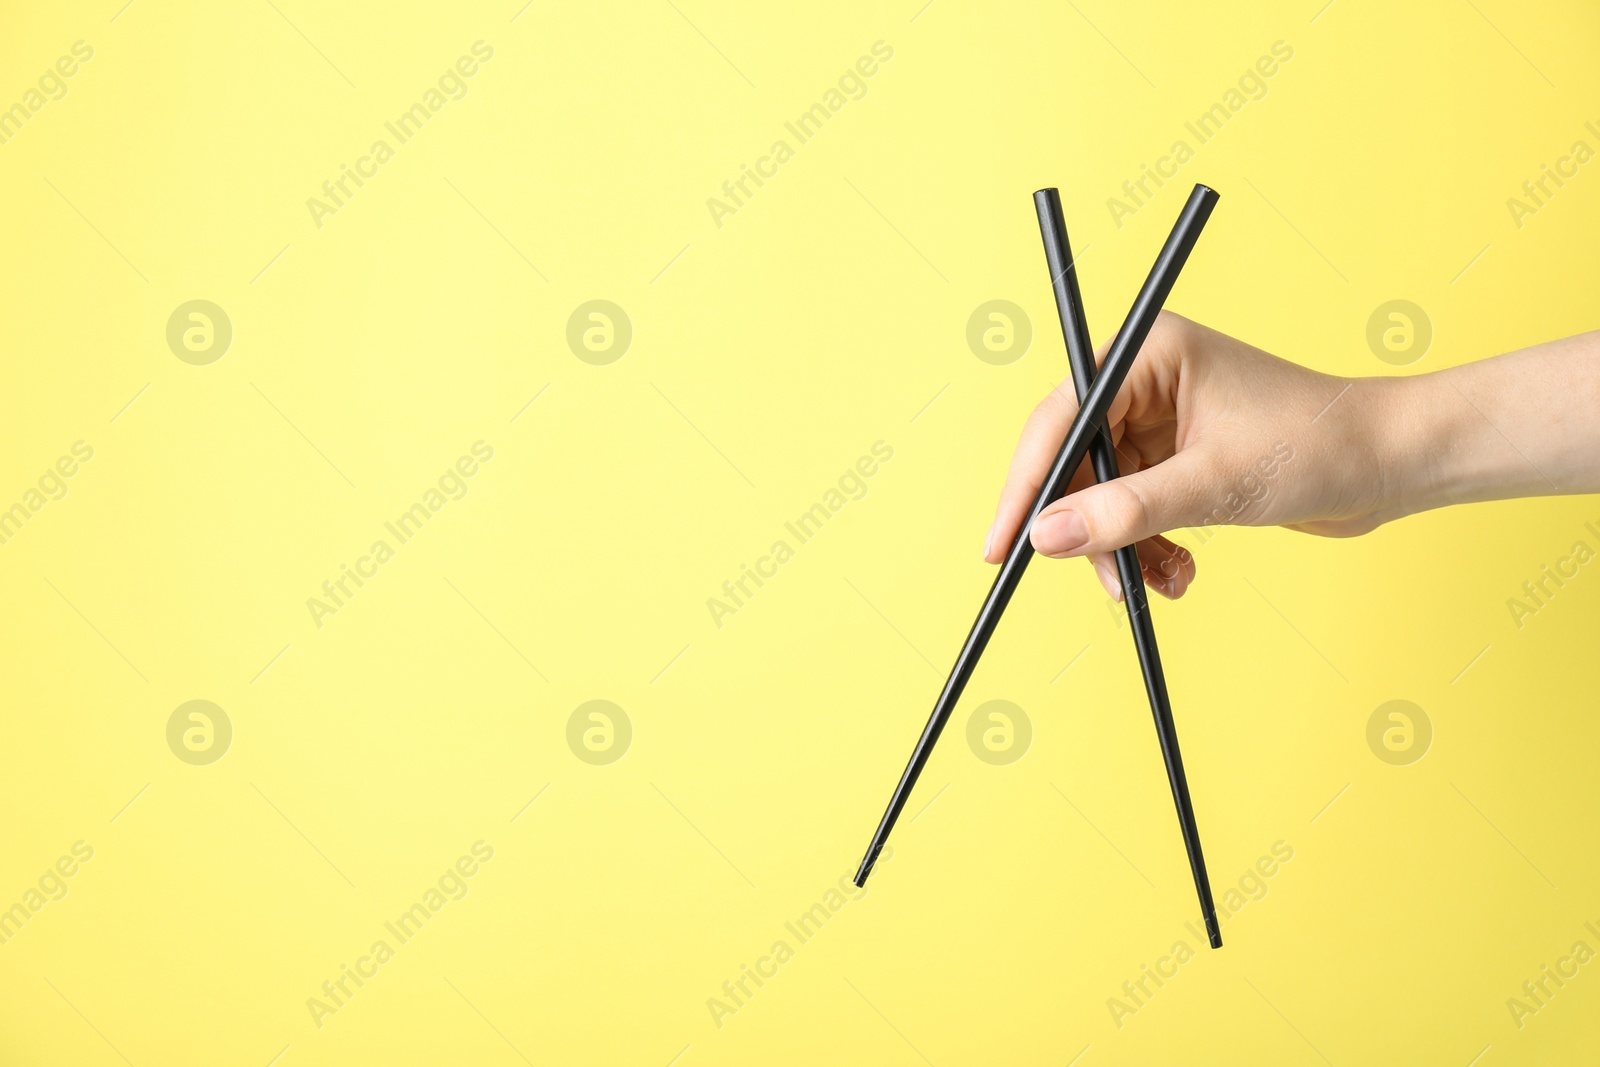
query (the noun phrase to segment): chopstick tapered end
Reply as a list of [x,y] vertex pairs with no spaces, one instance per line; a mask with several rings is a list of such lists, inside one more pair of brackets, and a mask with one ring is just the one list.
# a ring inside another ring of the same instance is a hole
[[1204,917],[1211,949],[1218,949],[1222,948],[1222,942],[1218,920],[1215,915],[1211,914]]
[[863,859],[857,872],[853,879],[853,884],[858,888],[864,888],[865,883],[883,847],[880,842],[875,841],[872,845]]

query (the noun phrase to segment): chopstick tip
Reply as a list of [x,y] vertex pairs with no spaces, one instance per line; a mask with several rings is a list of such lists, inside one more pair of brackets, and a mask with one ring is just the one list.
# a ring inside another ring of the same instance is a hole
[[880,842],[874,841],[863,859],[853,880],[853,885],[858,888],[864,888],[867,879],[883,847]]

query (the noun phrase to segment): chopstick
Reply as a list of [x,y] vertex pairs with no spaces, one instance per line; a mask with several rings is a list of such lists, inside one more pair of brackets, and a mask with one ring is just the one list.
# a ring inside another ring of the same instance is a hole
[[857,887],[863,886],[907,801],[916,782],[1033,555],[1030,537],[1032,524],[1047,505],[1062,496],[1085,456],[1119,389],[1218,200],[1218,194],[1203,185],[1196,185],[1150,271],[1063,441],[1062,446],[1006,556],[894,792],[853,881]]
[[[1220,949],[1222,942],[1174,722],[1136,546],[1129,545],[1114,552],[1131,629],[1205,923],[1211,947]],[[1058,190],[1050,188],[1035,192],[1034,200],[1075,388],[1080,404],[1086,396],[1097,370]],[[1111,436],[1102,424],[1089,450],[1097,482],[1107,482],[1120,475]]]

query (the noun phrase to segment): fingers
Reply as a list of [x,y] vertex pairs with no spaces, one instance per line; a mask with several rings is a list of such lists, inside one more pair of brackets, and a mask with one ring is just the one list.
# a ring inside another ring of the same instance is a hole
[[[1046,396],[1029,416],[1010,467],[994,521],[986,537],[983,556],[987,562],[997,563],[1004,559],[1053,463],[1079,407],[1067,384],[1063,383]],[[1115,436],[1120,436],[1116,429],[1130,402],[1125,389],[1113,402],[1107,418]],[[1081,489],[1092,481],[1090,465],[1086,458],[1072,477],[1068,493]]]
[[[1158,535],[1167,530],[1202,524],[1208,520],[1215,488],[1214,465],[1203,448],[1191,448],[1147,469],[1105,483],[1085,487],[1046,507],[1031,528],[1031,540],[1037,552],[1055,558],[1105,553]],[[1178,572],[1166,581],[1175,591],[1183,569],[1179,562]]]
[[1075,398],[1058,386],[1030,414],[1013,457],[994,520],[985,540],[984,559],[989,562],[1001,562],[1016,535],[1054,459],[1066,430],[1079,408]]
[[[1079,409],[1071,379],[1058,385],[1031,413],[1013,458],[994,521],[986,538],[983,557],[990,563],[1000,562],[1016,537]],[[1112,401],[1105,422],[1115,441],[1121,441],[1129,428],[1124,424],[1131,410],[1141,410],[1148,430],[1160,426],[1167,439],[1160,451],[1170,451],[1178,375],[1197,327],[1171,312],[1161,312],[1125,382]],[[1092,482],[1092,473],[1086,460],[1074,474],[1067,493],[1075,493]],[[1109,338],[1096,349],[1096,364],[1103,363],[1114,340]]]
[[1095,553],[1088,556],[1100,583],[1110,597],[1119,602],[1123,602],[1124,594],[1121,585],[1119,572],[1112,553]]
[[[1141,577],[1146,587],[1169,599],[1176,599],[1182,596],[1195,579],[1196,567],[1192,554],[1166,537],[1158,536],[1139,542],[1136,549],[1140,564]],[[1087,555],[1100,582],[1109,596],[1120,602],[1124,600],[1119,569],[1111,552],[1095,552]]]
[[1147,587],[1170,599],[1179,599],[1196,578],[1196,566],[1192,553],[1161,535],[1140,542],[1137,549],[1141,562]]

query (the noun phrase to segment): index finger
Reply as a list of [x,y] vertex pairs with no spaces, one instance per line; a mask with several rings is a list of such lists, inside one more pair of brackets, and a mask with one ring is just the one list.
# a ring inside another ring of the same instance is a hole
[[[1079,407],[1070,378],[1056,387],[1038,404],[1028,418],[1012,460],[998,506],[995,520],[986,538],[983,557],[988,563],[1000,562],[1015,539],[1057,455]],[[1107,421],[1114,431],[1129,406],[1127,383],[1112,402]],[[1071,478],[1068,493],[1087,487],[1094,479],[1087,455]],[[1104,359],[1108,343],[1097,352],[1097,362]]]

